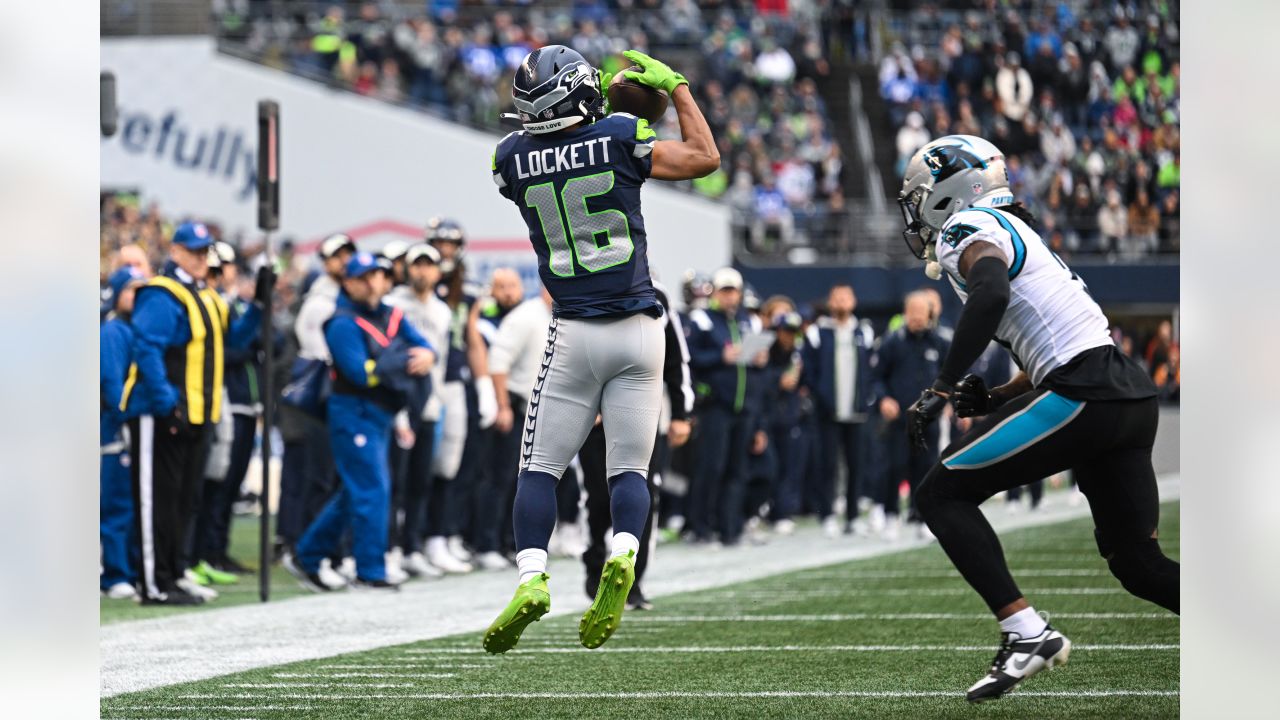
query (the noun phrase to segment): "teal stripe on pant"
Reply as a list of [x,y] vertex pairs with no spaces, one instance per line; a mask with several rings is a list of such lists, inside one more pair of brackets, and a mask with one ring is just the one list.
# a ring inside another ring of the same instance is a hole
[[1014,455],[1069,423],[1084,408],[1084,402],[1071,400],[1048,391],[1024,409],[1008,418],[958,452],[943,460],[943,464],[947,469],[958,470],[977,469],[994,464]]

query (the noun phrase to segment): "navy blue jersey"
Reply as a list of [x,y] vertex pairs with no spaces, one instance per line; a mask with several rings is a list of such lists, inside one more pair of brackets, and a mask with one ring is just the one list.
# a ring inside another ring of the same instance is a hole
[[528,227],[532,243],[539,260],[539,275],[554,301],[554,313],[561,317],[600,317],[629,315],[638,312],[662,313],[651,282],[647,258],[647,244],[640,202],[640,187],[650,174],[652,149],[656,136],[645,120],[617,112],[592,124],[543,135],[515,131],[500,141],[492,160],[493,178],[503,196],[516,203]]

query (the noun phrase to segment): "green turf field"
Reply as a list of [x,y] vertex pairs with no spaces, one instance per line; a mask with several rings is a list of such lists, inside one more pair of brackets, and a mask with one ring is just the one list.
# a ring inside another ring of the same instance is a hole
[[[980,600],[963,584],[937,546],[787,574],[712,590],[660,598],[654,611],[628,613],[617,635],[601,650],[587,651],[577,643],[577,616],[554,616],[532,626],[516,649],[502,657],[488,657],[480,648],[480,632],[251,671],[103,700],[103,718],[136,718],[586,718],[923,718],[1174,717],[1178,716],[1179,619],[1156,607],[1128,596],[1108,572],[1092,541],[1091,522],[1082,520],[1007,533],[1002,539],[1023,590],[1075,642],[1069,666],[1039,675],[1010,697],[974,708],[963,701],[963,691],[981,675],[994,652],[998,632]],[[1162,544],[1173,557],[1178,556],[1178,504],[1162,507]],[[499,610],[506,598],[476,598]]]

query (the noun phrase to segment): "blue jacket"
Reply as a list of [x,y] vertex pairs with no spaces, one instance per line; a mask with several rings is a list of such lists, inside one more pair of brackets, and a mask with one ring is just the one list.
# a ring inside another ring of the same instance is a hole
[[[420,400],[424,403],[429,392],[429,376],[421,377],[409,375],[406,368],[410,347],[422,347],[434,350],[428,341],[406,321],[396,320],[394,331],[389,329],[395,310],[382,302],[375,308],[355,303],[343,290],[337,299],[334,316],[324,323],[324,333],[333,363],[335,378],[329,409],[330,422],[342,423],[344,413],[355,412],[389,425],[398,410],[415,400],[414,396],[421,395]],[[386,331],[382,338],[377,338],[361,326],[361,320],[377,329]]]
[[[803,368],[802,381],[809,390],[822,417],[834,417],[837,408],[835,323],[829,318],[823,317],[808,328],[803,353]],[[856,371],[853,408],[855,419],[860,421],[871,406],[873,397],[874,353],[874,335],[870,327],[858,323],[855,317],[853,331],[854,348],[856,355]]]
[[801,384],[789,392],[781,387],[781,378],[798,363],[801,367],[801,383],[803,383],[804,364],[803,357],[805,349],[802,345],[789,350],[784,349],[776,339],[769,352],[769,363],[764,370],[764,381],[767,387],[765,394],[765,421],[770,430],[785,431],[800,424],[811,410],[811,400],[801,394]]
[[[261,371],[259,357],[261,347],[260,333],[244,347],[225,347],[224,352],[224,384],[227,390],[228,400],[237,412],[243,413],[248,408],[256,408],[255,413],[260,412],[261,396]],[[234,296],[228,300],[230,318],[233,326],[242,316],[256,308],[253,303]]]
[[[131,320],[134,331],[133,357],[137,367],[137,382],[128,399],[127,416],[132,417],[146,415],[167,415],[172,411],[180,396],[179,391],[169,381],[166,374],[165,353],[168,348],[185,346],[192,338],[186,308],[167,291],[138,291]],[[245,349],[257,335],[260,311],[254,304],[227,329],[225,349]],[[166,273],[184,283],[190,277],[170,265],[166,265]]]
[[754,412],[761,406],[766,385],[763,371],[747,365],[726,364],[723,359],[724,348],[728,345],[740,342],[742,337],[760,329],[759,322],[740,309],[731,316],[713,306],[706,309],[694,309],[689,316],[689,345],[690,365],[699,394],[708,402],[739,412]]
[[904,325],[884,336],[874,357],[873,392],[873,402],[877,403],[886,396],[894,398],[903,411],[920,396],[921,392],[934,382],[949,348],[949,343],[937,329],[931,328],[917,334],[909,333]]
[[132,359],[133,330],[127,321],[114,315],[108,315],[107,320],[100,325],[100,445],[107,445],[117,440],[126,416],[119,408],[125,382]]

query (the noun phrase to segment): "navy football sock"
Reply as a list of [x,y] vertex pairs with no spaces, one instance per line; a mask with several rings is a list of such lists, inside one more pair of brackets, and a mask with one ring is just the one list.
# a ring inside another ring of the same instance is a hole
[[628,471],[609,478],[610,502],[613,534],[627,533],[638,539],[642,536],[646,519],[649,515],[651,499],[645,477],[639,473]]
[[556,477],[546,472],[526,470],[520,473],[517,483],[517,490],[514,502],[513,515],[514,535],[517,551],[521,551],[532,548],[546,551],[554,528],[557,516]]

